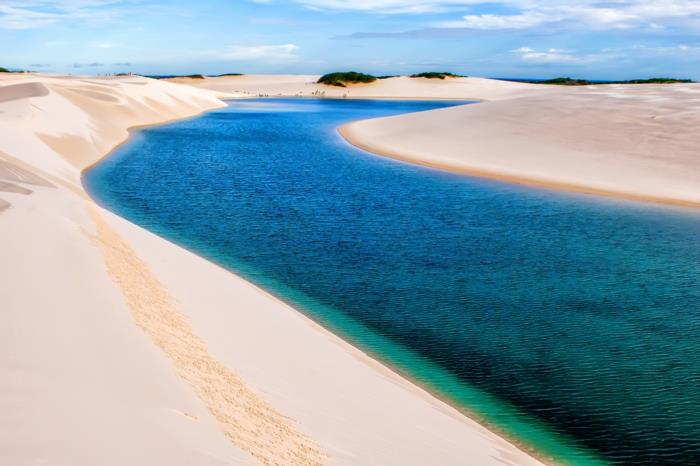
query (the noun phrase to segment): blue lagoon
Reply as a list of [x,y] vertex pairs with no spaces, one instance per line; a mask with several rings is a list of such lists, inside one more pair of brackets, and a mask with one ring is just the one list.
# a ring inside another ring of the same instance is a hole
[[644,465],[700,463],[700,215],[692,210],[557,192],[456,175],[374,156],[348,145],[335,130],[346,121],[438,108],[459,102],[380,101],[303,99],[256,99],[231,102],[229,107],[197,118],[135,132],[130,142],[85,174],[86,189],[105,207],[241,275],[274,294],[491,427],[557,461],[570,464],[605,463]]

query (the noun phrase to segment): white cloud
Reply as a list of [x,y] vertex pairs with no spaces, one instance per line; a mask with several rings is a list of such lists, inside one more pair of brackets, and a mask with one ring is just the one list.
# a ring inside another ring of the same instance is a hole
[[104,49],[111,49],[116,47],[116,45],[112,43],[108,42],[98,41],[93,41],[95,42],[91,42],[91,46],[95,48]]
[[279,45],[265,45],[243,46],[238,45],[230,47],[224,54],[225,58],[232,60],[249,60],[272,61],[287,61],[297,59],[296,51],[300,48],[294,44],[281,44]]
[[512,52],[518,54],[523,61],[539,63],[569,63],[577,61],[577,57],[568,51],[553,48],[545,51],[540,51],[527,47],[522,47],[512,51]]
[[0,28],[7,29],[23,29],[38,28],[56,22],[56,14],[38,12],[14,7],[7,5],[0,5]]
[[625,0],[606,2],[596,0],[406,0],[292,0],[297,3],[320,10],[360,11],[381,14],[409,14],[457,11],[465,12],[477,5],[492,5],[514,10],[513,14],[467,14],[453,21],[437,23],[432,26],[442,28],[489,29],[526,29],[554,23],[566,23],[567,27],[583,27],[591,29],[621,28],[635,28],[661,29],[673,26],[683,26],[695,31],[700,21],[700,0]]
[[346,0],[293,0],[297,3],[316,9],[322,9],[352,11],[363,11],[379,13],[423,13],[450,10],[455,7],[461,7],[483,3],[483,0],[354,0],[350,1]]
[[495,15],[491,14],[473,15],[465,15],[462,20],[438,23],[438,26],[449,28],[462,28],[487,30],[492,29],[524,29],[529,28],[543,24],[552,20],[552,18],[544,14],[536,12],[527,12],[527,13],[512,15]]
[[111,20],[129,12],[132,5],[142,3],[142,0],[2,0],[0,7],[0,29],[34,29],[60,22],[79,22],[105,20]]
[[[700,58],[700,44],[679,44],[681,45],[659,46],[635,45],[624,50],[625,55],[629,56],[633,54],[638,56],[657,57],[665,59],[669,58],[694,59]],[[620,52],[620,49],[611,49],[609,51]]]
[[606,55],[600,54],[578,54],[570,50],[554,48],[543,50],[538,50],[528,47],[521,47],[511,51],[519,56],[522,61],[541,64],[552,63],[585,64],[601,60],[607,58],[611,58],[611,54]]

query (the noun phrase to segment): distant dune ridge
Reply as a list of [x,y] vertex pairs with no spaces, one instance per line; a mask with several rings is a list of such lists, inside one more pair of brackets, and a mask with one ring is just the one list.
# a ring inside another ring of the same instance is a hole
[[582,86],[567,86],[525,83],[466,77],[439,79],[396,77],[378,80],[371,83],[348,84],[346,88],[317,84],[318,76],[261,76],[247,75],[229,78],[208,78],[197,83],[182,81],[199,87],[246,96],[322,95],[326,97],[369,98],[416,98],[471,99],[485,101],[479,104],[351,123],[342,127],[340,132],[349,142],[374,153],[415,163],[469,174],[572,191],[700,207],[700,131],[700,83],[656,83],[665,79],[642,81],[638,84],[606,84]]
[[[0,245],[0,422],[0,463],[16,466],[44,463],[55,465],[118,465],[327,464],[438,465],[540,464],[537,460],[401,377],[250,283],[93,204],[81,186],[81,172],[128,138],[128,128],[188,117],[225,105],[216,96],[249,95],[245,92],[207,90],[133,76],[105,78],[23,74],[0,74]],[[287,84],[272,76],[261,81],[295,87],[307,78]]]
[[349,83],[344,87],[323,84],[317,82],[321,76],[315,75],[239,75],[241,76],[208,77],[204,79],[174,78],[169,81],[216,91],[223,97],[290,96],[302,96],[311,97],[321,95],[326,97],[349,98],[385,98],[489,100],[512,96],[522,91],[541,92],[554,87],[494,80],[474,77],[441,79],[417,78],[406,76],[389,77],[366,83]]

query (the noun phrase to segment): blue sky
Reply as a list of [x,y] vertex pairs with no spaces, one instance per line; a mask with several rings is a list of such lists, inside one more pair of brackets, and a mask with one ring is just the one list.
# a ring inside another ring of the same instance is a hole
[[80,74],[131,71],[147,74],[229,73],[320,73],[337,70],[354,70],[380,74],[399,74],[432,70],[447,71],[476,76],[545,78],[565,75],[600,79],[666,76],[700,79],[700,0],[506,0],[485,2],[477,0],[0,0],[0,66]]

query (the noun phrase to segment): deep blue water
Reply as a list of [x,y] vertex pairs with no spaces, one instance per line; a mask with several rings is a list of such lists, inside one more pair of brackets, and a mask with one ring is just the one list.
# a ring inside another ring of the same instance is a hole
[[600,460],[633,465],[700,464],[700,216],[697,211],[549,191],[445,173],[374,156],[350,147],[335,130],[344,121],[434,108],[455,103],[272,99],[232,102],[228,108],[194,119],[135,132],[133,140],[85,175],[86,188],[107,208],[247,277],[500,430],[562,462],[583,463]]

